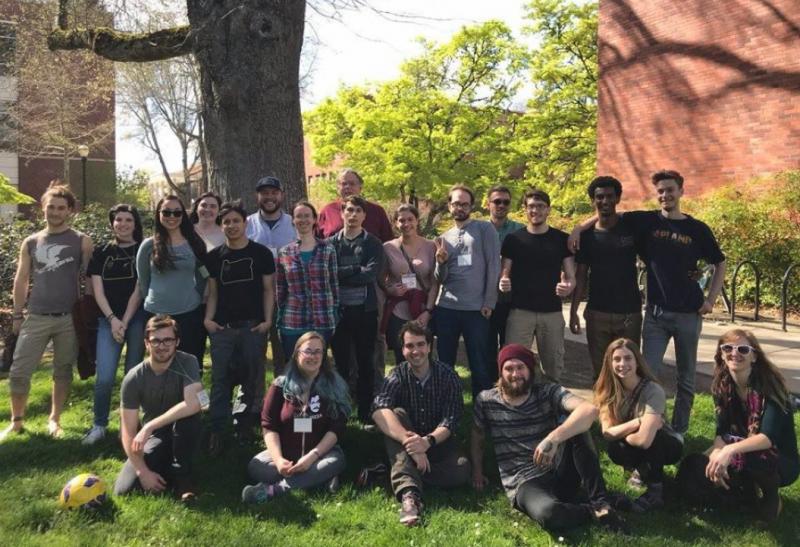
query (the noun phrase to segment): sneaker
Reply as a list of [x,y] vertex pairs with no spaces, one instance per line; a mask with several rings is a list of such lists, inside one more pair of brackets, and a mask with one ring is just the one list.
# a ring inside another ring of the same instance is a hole
[[106,427],[95,425],[93,425],[90,430],[86,433],[81,442],[82,445],[88,446],[93,445],[104,438],[106,434]]
[[607,530],[614,532],[619,532],[625,534],[628,532],[627,526],[624,520],[608,503],[603,503],[592,508],[592,515],[595,521]]
[[373,423],[364,423],[361,425],[361,429],[366,432],[372,433],[373,432],[377,432],[378,430],[377,426]]
[[341,486],[339,477],[338,475],[330,479],[326,485],[326,489],[329,493],[334,494],[340,490]]
[[274,495],[274,485],[263,483],[258,483],[253,485],[246,485],[242,491],[242,502],[249,504],[260,504],[269,501]]
[[367,488],[377,483],[381,479],[386,477],[388,473],[388,469],[386,465],[382,463],[380,463],[363,468],[360,472],[356,479],[356,485],[361,488]]
[[421,518],[422,504],[419,496],[416,491],[409,489],[402,496],[401,500],[400,519],[400,523],[408,527],[412,527],[418,525]]
[[627,482],[627,487],[635,490],[640,490],[645,488],[645,485],[638,470],[639,469],[634,469]]
[[637,513],[644,513],[664,506],[663,495],[663,483],[652,483],[647,486],[646,492],[637,498],[633,503],[632,510]]

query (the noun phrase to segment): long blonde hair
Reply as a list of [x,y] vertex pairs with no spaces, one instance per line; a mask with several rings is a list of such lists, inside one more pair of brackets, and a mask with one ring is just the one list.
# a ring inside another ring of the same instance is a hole
[[593,389],[594,393],[594,403],[600,410],[602,414],[606,414],[614,425],[619,423],[619,417],[625,398],[625,391],[621,381],[613,370],[613,354],[617,349],[625,348],[631,351],[637,364],[636,373],[640,378],[652,381],[656,380],[646,363],[636,343],[626,338],[619,338],[610,343],[605,352],[601,370]]

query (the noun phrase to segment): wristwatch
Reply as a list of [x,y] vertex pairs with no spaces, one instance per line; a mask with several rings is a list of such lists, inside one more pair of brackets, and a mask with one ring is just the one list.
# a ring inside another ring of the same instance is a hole
[[436,438],[431,434],[427,434],[425,438],[429,443],[430,447],[432,447],[436,446],[437,442]]

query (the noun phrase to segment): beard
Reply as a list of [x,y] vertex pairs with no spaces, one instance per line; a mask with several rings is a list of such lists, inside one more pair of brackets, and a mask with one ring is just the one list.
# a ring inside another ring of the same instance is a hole
[[513,384],[508,382],[502,377],[499,380],[501,392],[509,397],[517,397],[525,394],[530,391],[531,383],[531,379],[529,378]]
[[459,210],[452,213],[452,218],[457,221],[462,221],[466,220],[470,217],[470,213],[461,211],[462,210]]

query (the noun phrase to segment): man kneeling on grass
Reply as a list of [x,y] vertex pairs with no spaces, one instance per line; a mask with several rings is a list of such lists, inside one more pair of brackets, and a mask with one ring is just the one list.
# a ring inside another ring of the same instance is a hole
[[[196,494],[191,481],[191,464],[201,433],[200,411],[202,404],[207,404],[207,396],[202,389],[197,361],[194,356],[177,350],[179,335],[177,323],[170,316],[158,315],[148,320],[145,331],[145,344],[150,357],[126,373],[121,389],[121,441],[128,459],[116,480],[114,494],[121,495],[140,489],[149,492],[161,492],[170,486],[182,502],[192,502]],[[143,412],[143,426],[139,429],[139,409]]]
[[415,322],[407,322],[400,330],[399,336],[405,361],[399,364],[384,381],[381,391],[374,399],[372,419],[385,436],[385,444],[391,467],[391,482],[394,493],[401,502],[400,522],[407,526],[416,526],[419,522],[422,510],[421,496],[423,483],[440,487],[457,487],[468,483],[470,473],[469,461],[462,455],[454,435],[463,412],[462,388],[458,376],[452,367],[430,358],[432,335],[429,330]]
[[[534,371],[538,366],[535,355],[521,344],[511,344],[504,347],[498,355],[499,379],[496,388],[482,391],[475,402],[471,444],[473,471],[473,486],[481,491],[487,481],[482,471],[484,438],[487,430],[492,438],[502,483],[513,505],[548,530],[562,530],[595,520],[611,528],[619,529],[623,524],[611,507],[598,461],[588,430],[599,414],[593,405],[554,383],[533,383]],[[588,502],[582,503],[574,498],[581,483],[588,493]],[[559,425],[560,417],[567,418]]]

